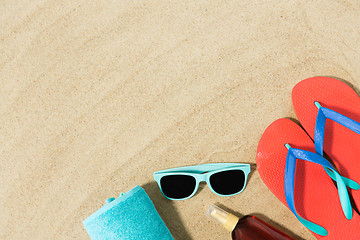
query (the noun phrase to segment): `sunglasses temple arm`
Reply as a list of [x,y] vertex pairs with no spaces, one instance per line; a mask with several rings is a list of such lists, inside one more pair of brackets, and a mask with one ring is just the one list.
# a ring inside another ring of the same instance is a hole
[[213,164],[202,164],[193,166],[189,166],[174,168],[163,170],[156,172],[153,174],[162,173],[169,173],[180,172],[184,171],[196,173],[202,173],[215,170],[219,170],[228,168],[233,167],[243,167],[246,169],[250,170],[250,164],[243,164],[225,163],[217,163]]

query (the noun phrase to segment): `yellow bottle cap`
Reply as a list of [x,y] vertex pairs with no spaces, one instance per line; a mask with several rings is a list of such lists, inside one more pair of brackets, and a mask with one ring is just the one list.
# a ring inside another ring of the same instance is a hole
[[239,218],[232,214],[227,212],[224,210],[212,204],[208,210],[206,215],[211,219],[216,221],[217,222],[222,224],[224,228],[231,232],[233,231],[239,220]]

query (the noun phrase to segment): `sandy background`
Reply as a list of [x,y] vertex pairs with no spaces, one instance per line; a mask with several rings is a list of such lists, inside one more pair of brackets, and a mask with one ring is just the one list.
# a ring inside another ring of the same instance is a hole
[[[308,3],[304,1],[170,1],[57,1],[51,0],[21,1],[5,0],[0,3],[0,239],[89,239],[81,221],[103,205],[105,199],[116,196],[138,184],[145,188],[168,227],[176,239],[230,239],[229,233],[206,218],[204,214],[210,204],[216,202],[240,214],[255,214],[277,226],[298,239],[315,239],[263,184],[256,170],[256,148],[262,133],[271,122],[281,117],[295,117],[291,101],[291,88],[302,79],[317,75],[334,76],[344,79],[359,89],[360,69],[360,2],[325,0]],[[164,199],[152,179],[152,173],[160,169],[211,162],[244,162],[253,164],[253,170],[246,190],[237,196],[226,198],[215,195],[206,186],[189,200],[175,202]]]

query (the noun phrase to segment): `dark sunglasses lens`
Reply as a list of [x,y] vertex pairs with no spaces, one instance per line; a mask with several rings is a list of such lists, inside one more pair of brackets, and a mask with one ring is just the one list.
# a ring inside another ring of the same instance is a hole
[[229,195],[234,194],[239,192],[243,189],[245,182],[245,175],[243,171],[241,170],[230,170],[226,171],[220,172],[214,174],[210,176],[210,183],[213,190],[219,194],[224,195]]
[[180,199],[188,197],[193,193],[196,186],[196,181],[194,177],[186,175],[168,175],[170,176],[165,176],[161,178],[160,183],[163,194],[170,198],[176,199]]

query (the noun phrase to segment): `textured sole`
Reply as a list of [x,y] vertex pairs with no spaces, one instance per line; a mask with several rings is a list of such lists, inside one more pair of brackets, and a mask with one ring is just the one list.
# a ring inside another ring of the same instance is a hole
[[[321,166],[313,163],[298,160],[296,165],[295,186],[295,206],[297,211],[301,216],[322,226],[328,231],[328,235],[324,237],[313,233],[317,239],[338,239],[356,240],[360,239],[360,231],[358,230],[360,225],[360,216],[355,213],[351,220],[346,219],[342,211],[337,190],[330,178]],[[314,143],[302,128],[292,121],[284,118],[275,121],[264,132],[259,143],[257,151],[257,167],[260,175],[265,184],[271,191],[283,204],[287,206],[284,188],[284,179],[287,150],[284,144],[288,143],[291,147],[305,150],[315,152]]]
[[[351,87],[339,80],[327,77],[313,77],[300,82],[293,88],[292,95],[293,106],[299,121],[311,138],[314,138],[315,123],[318,110],[313,101],[318,101],[322,106],[331,109],[360,123],[360,99],[356,92]],[[324,141],[324,151],[334,163],[342,175],[360,183],[360,135],[331,120],[327,120],[326,123]],[[360,206],[360,190],[350,190],[358,209]]]

